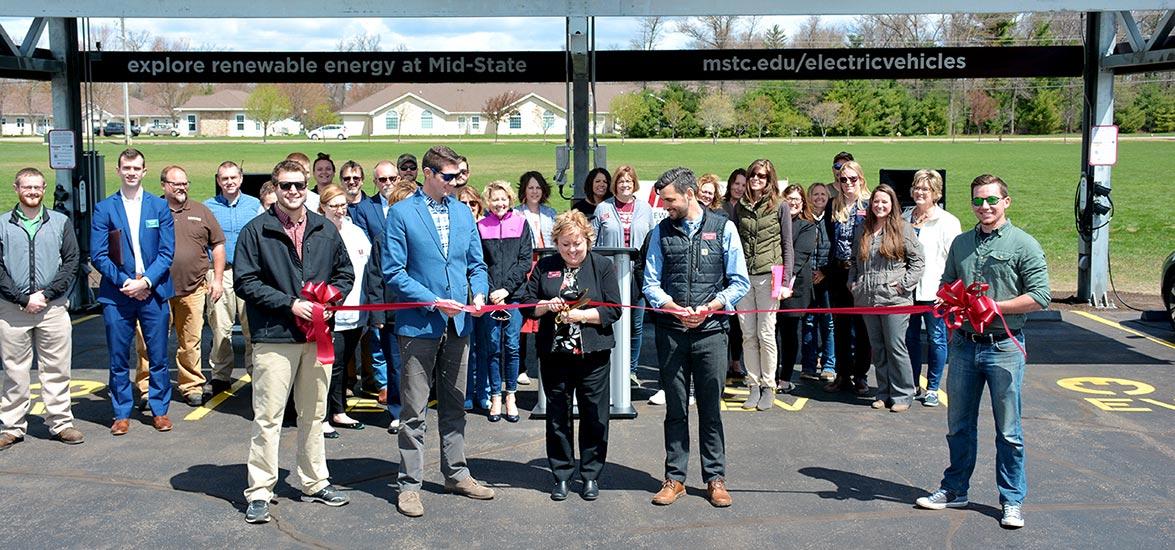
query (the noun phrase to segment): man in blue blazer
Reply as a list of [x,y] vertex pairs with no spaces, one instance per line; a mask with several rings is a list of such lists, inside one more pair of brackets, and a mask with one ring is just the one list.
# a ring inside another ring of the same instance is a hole
[[[394,328],[394,312],[388,311],[384,325],[369,332],[372,367],[377,382],[380,386],[377,401],[381,405],[386,405],[390,418],[388,433],[395,434],[399,431],[401,406],[399,381],[400,373],[400,361],[398,345],[395,341]],[[400,179],[397,168],[390,160],[382,160],[375,165],[373,179],[376,185],[376,192],[362,201],[351,215],[354,220],[356,215],[363,219],[372,242],[380,244],[380,257],[386,256],[384,234],[387,212],[390,207],[389,198],[392,190]],[[384,284],[384,302],[391,303],[396,300],[391,288]]]
[[93,212],[91,239],[91,262],[102,275],[98,300],[102,304],[110,363],[109,390],[114,412],[111,433],[116,436],[127,434],[134,401],[129,373],[129,352],[137,323],[141,325],[146,343],[150,371],[148,403],[153,414],[153,426],[159,431],[171,431],[172,424],[167,415],[171,396],[171,387],[167,357],[169,326],[169,300],[174,294],[170,274],[175,245],[174,222],[166,201],[141,189],[146,159],[138,150],[128,149],[119,154],[117,171],[121,181],[120,191],[95,204]]
[[[493,499],[494,491],[479,484],[469,473],[464,452],[465,413],[464,409],[469,343],[473,316],[480,316],[489,285],[479,234],[470,210],[451,197],[459,182],[459,156],[449,147],[435,146],[423,156],[423,185],[414,195],[393,205],[388,211],[385,230],[386,256],[382,266],[385,280],[400,301],[428,303],[432,305],[397,312],[396,326],[402,362],[401,385],[401,428],[397,437],[400,452],[398,510],[407,517],[420,517],[424,511],[419,495],[423,476],[425,423],[430,387],[436,380],[438,426],[441,437],[441,467],[446,491],[481,500]],[[471,296],[474,313],[463,311]]]

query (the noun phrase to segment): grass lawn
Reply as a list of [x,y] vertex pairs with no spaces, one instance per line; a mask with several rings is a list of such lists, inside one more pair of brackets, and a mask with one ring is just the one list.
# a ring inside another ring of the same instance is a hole
[[[1013,221],[1036,237],[1046,251],[1054,290],[1062,298],[1076,290],[1076,236],[1073,217],[1073,199],[1079,175],[1080,142],[1076,139],[1069,142],[985,141],[961,140],[955,143],[912,140],[889,142],[844,140],[754,143],[692,141],[673,144],[660,141],[607,141],[609,165],[633,164],[642,179],[651,180],[668,168],[684,164],[699,173],[714,172],[724,177],[735,167],[744,167],[757,157],[771,158],[782,176],[793,182],[829,181],[831,157],[840,150],[851,150],[873,181],[879,168],[945,168],[948,172],[948,208],[968,226],[975,221],[968,205],[968,182],[975,176],[989,171],[1009,182],[1014,203],[1008,213]],[[1111,266],[1118,290],[1158,295],[1160,264],[1175,247],[1175,217],[1170,214],[1172,203],[1161,174],[1175,172],[1172,143],[1157,141],[1120,141],[1119,161],[1113,172],[1113,196],[1117,209],[1111,227]],[[319,151],[330,153],[338,165],[351,158],[370,168],[380,159],[393,159],[404,151],[422,155],[428,142],[365,142],[358,139],[339,142],[280,141],[268,144],[219,141],[203,143],[171,139],[139,140],[136,145],[148,158],[148,189],[159,194],[157,170],[170,163],[188,168],[194,197],[202,200],[214,194],[214,168],[225,159],[243,162],[247,172],[267,172],[290,151],[301,150],[312,157]],[[514,183],[522,172],[534,169],[551,174],[555,143],[469,141],[449,144],[470,159],[474,184],[480,187],[490,180],[501,179]],[[0,173],[12,175],[22,166],[47,167],[48,151],[43,144],[0,142]],[[103,141],[98,148],[106,157],[108,194],[118,185],[113,166],[122,142]],[[0,204],[10,205],[16,200],[11,186],[0,186]],[[553,206],[563,211],[566,201],[554,197]]]

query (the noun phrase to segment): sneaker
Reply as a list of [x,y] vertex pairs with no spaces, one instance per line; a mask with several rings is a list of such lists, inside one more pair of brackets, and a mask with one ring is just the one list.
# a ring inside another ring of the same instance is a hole
[[821,381],[829,382],[833,381],[836,377],[836,370],[824,370],[819,377]]
[[192,393],[184,396],[185,402],[191,407],[201,407],[204,403],[204,397],[202,393]]
[[915,505],[921,508],[933,510],[940,510],[946,508],[962,508],[968,506],[968,499],[964,496],[958,496],[954,492],[941,488],[927,496],[918,498],[915,502]]
[[254,500],[249,502],[245,516],[246,523],[255,524],[266,523],[270,521],[269,504],[267,500]]
[[393,419],[390,424],[387,430],[389,434],[398,434],[399,430],[400,430],[401,424],[399,419]]
[[923,405],[927,407],[936,407],[940,405],[940,401],[936,391],[928,391],[925,396],[923,400]]
[[326,487],[313,494],[303,494],[301,498],[305,501],[322,503],[332,507],[337,507],[345,505],[349,503],[349,498],[341,491],[328,484]]
[[640,385],[640,381],[636,373],[634,372],[630,372],[629,378],[632,385],[635,386],[639,387]]
[[923,388],[917,387],[915,392],[914,399],[917,400],[921,400],[925,398],[927,391]]
[[659,390],[648,399],[648,404],[653,405],[664,405],[666,401],[666,396],[664,390]]
[[1025,523],[1023,518],[1021,505],[1017,504],[1003,504],[1003,515],[1000,522],[1001,526],[1008,528],[1020,528],[1024,527]]
[[517,380],[517,384],[522,385],[529,385],[531,382],[530,378],[528,377],[526,373],[519,373]]

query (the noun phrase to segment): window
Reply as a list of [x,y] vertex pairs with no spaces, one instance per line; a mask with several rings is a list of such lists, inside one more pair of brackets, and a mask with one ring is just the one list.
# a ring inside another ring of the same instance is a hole
[[543,130],[548,130],[554,126],[554,114],[549,110],[544,110],[542,117]]
[[421,114],[421,129],[433,129],[433,113],[429,110],[424,110]]
[[16,118],[16,124],[18,128],[23,128],[25,125],[25,118],[21,117],[17,117],[19,118]]
[[385,130],[399,130],[399,114],[395,111],[388,111],[385,116]]
[[480,129],[480,115],[473,115],[471,118],[471,126],[474,131]]
[[255,129],[256,131],[260,131],[262,130],[262,126],[260,122],[256,122],[255,120]]
[[521,129],[522,125],[521,115],[519,112],[515,112],[510,115],[508,120],[509,128],[513,130]]
[[193,133],[196,132],[197,126],[197,117],[193,114],[189,114],[186,118],[188,131]]
[[239,114],[235,116],[237,131],[245,131],[245,115]]
[[466,120],[467,120],[465,116],[458,116],[458,125],[459,129],[465,129],[466,125]]

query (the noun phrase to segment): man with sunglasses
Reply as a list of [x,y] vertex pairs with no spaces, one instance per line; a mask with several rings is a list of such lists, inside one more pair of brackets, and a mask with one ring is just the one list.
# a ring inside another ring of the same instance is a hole
[[418,172],[418,166],[416,157],[412,154],[408,153],[404,153],[398,157],[396,164],[400,178],[405,180],[417,182]]
[[1046,260],[1041,247],[1033,237],[1007,220],[1006,213],[1012,202],[1006,184],[998,177],[984,174],[971,182],[972,210],[979,222],[972,231],[955,237],[948,254],[941,284],[948,284],[960,279],[966,286],[978,281],[991,285],[986,294],[993,299],[1006,321],[1009,333],[999,321],[979,331],[967,321],[952,336],[949,349],[950,372],[947,379],[947,390],[951,400],[948,412],[948,441],[950,463],[937,490],[928,496],[917,499],[916,506],[928,509],[959,508],[968,506],[967,495],[976,460],[978,411],[985,383],[989,389],[996,431],[996,477],[1003,513],[1001,525],[1007,528],[1024,527],[1021,507],[1027,492],[1023,435],[1021,427],[1021,393],[1025,364],[1023,328],[1027,313],[1046,308],[1051,299]]
[[[394,338],[394,312],[386,312],[385,325],[368,333],[372,372],[376,381],[380,386],[377,398],[378,404],[386,406],[390,417],[388,432],[392,434],[398,433],[400,422],[399,418],[401,409],[399,385],[400,366],[399,347]],[[391,206],[390,195],[400,177],[396,165],[389,160],[381,160],[374,167],[374,181],[377,192],[369,198],[374,222],[378,230],[378,234],[374,236],[369,234],[372,243],[380,243],[378,253],[383,256],[384,233],[388,211]],[[391,303],[395,301],[395,297],[389,286],[381,281],[384,291],[384,303]],[[413,169],[416,158],[412,157]]]
[[291,390],[297,406],[298,444],[297,472],[303,499],[337,507],[348,503],[348,497],[329,484],[321,421],[325,416],[330,366],[317,362],[316,348],[298,323],[312,321],[314,304],[300,296],[304,282],[327,282],[345,296],[350,292],[355,278],[350,259],[338,229],[321,215],[306,210],[307,172],[296,161],[282,161],[273,168],[272,179],[276,186],[277,203],[248,223],[237,241],[234,288],[245,302],[254,348],[253,395],[254,430],[248,460],[248,487],[244,492],[248,505],[244,519],[249,523],[269,522],[269,507],[278,478],[278,450],[283,416]]
[[[176,361],[178,373],[178,389],[189,406],[198,407],[204,404],[203,387],[206,381],[201,368],[201,345],[206,301],[218,302],[224,293],[223,274],[225,263],[225,236],[219,224],[206,205],[188,199],[189,177],[182,167],[172,165],[164,168],[160,176],[162,188],[174,221],[175,250],[170,272],[175,295],[169,299],[171,318],[177,337]],[[149,370],[145,345],[141,331],[135,340],[140,356],[136,382],[142,395],[147,395]],[[207,277],[210,270],[214,276]]]
[[[396,326],[402,361],[401,391],[402,409],[398,445],[400,454],[397,509],[407,517],[420,517],[424,512],[420,491],[423,477],[425,421],[431,387],[435,379],[439,430],[441,439],[441,467],[446,491],[481,500],[493,499],[495,491],[478,483],[469,473],[464,452],[465,411],[464,407],[472,317],[481,315],[489,284],[479,235],[471,211],[452,197],[461,179],[460,158],[451,148],[436,145],[423,156],[423,185],[415,194],[389,208],[385,237],[386,255],[382,265],[385,279],[400,301],[426,303],[432,305],[397,311]],[[472,309],[466,305],[472,295]]]

